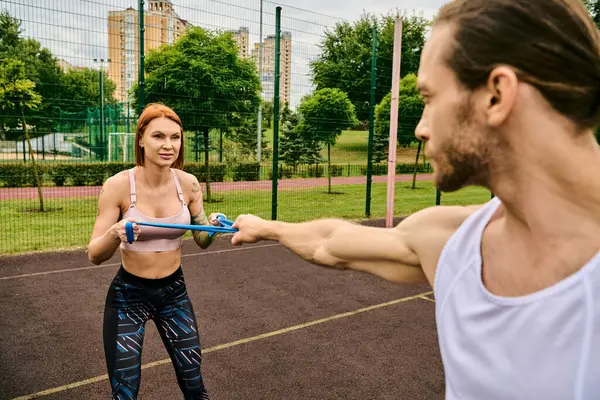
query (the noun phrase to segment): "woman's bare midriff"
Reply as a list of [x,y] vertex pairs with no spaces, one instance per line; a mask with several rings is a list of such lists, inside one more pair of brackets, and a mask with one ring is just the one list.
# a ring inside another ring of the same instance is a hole
[[172,274],[179,268],[181,261],[181,250],[179,249],[161,252],[138,252],[122,249],[121,250],[123,268],[128,272],[142,278],[151,279],[158,279],[166,277]]

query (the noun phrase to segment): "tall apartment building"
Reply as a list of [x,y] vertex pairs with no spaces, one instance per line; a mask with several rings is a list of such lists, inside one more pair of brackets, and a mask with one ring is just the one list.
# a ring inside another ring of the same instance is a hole
[[[263,42],[262,61],[262,72],[261,81],[263,89],[263,97],[265,100],[272,101],[274,96],[275,66],[275,35],[268,35]],[[279,95],[281,101],[290,102],[291,76],[292,36],[290,32],[285,31],[281,33],[280,48],[280,88]],[[257,71],[259,66],[260,43],[255,43],[251,56],[255,60]]]
[[[138,11],[130,7],[121,11],[109,11],[108,22],[109,68],[109,77],[116,85],[114,96],[118,102],[128,102],[130,89],[137,82],[138,76],[139,54],[139,36]],[[189,25],[187,21],[180,18],[174,10],[172,0],[148,0],[148,8],[144,14],[145,35],[144,40],[144,49],[145,55],[151,50],[159,47],[164,44],[171,44],[181,36]],[[263,57],[261,82],[263,87],[263,97],[267,100],[272,100],[274,95],[275,35],[269,35],[263,42]],[[280,96],[281,100],[289,103],[290,99],[291,79],[291,32],[282,32],[281,43],[281,67]],[[231,31],[234,39],[238,43],[240,57],[246,58],[251,57],[255,62],[258,70],[259,43],[255,43],[250,55],[249,29],[241,26],[240,29]]]
[[240,30],[229,30],[233,35],[234,40],[235,40],[239,48],[239,56],[243,58],[247,58],[249,54],[249,29],[246,27],[240,27]]
[[[137,80],[138,76],[139,56],[139,34],[138,11],[132,8],[121,11],[110,11],[108,18],[109,57],[112,61],[109,65],[109,77],[116,85],[114,96],[117,101],[128,102],[129,98],[128,92]],[[148,8],[144,14],[144,53],[147,54],[151,50],[159,47],[164,44],[171,44],[183,34],[189,23],[180,18],[174,10],[171,0],[148,0]]]
[[86,68],[79,66],[75,66],[63,59],[57,59],[57,64],[62,70],[65,73],[71,70],[83,70]]

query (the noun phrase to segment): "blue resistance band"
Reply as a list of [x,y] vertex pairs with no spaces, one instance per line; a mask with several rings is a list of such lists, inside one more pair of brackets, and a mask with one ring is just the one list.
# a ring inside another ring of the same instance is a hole
[[[233,233],[238,231],[237,227],[232,229],[231,225],[235,222],[225,219],[221,214],[216,218],[223,226],[220,227],[207,225],[195,225],[173,224],[142,222],[136,222],[137,225],[144,226],[149,226],[167,228],[188,230],[195,231],[204,231],[209,232],[211,237],[216,233]],[[125,225],[127,242],[131,244],[134,240],[133,223],[128,221]]]

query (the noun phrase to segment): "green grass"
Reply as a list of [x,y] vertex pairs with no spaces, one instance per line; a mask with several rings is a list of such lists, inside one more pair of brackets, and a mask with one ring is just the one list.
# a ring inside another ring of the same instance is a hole
[[[331,150],[331,162],[336,164],[340,163],[355,164],[367,164],[368,140],[368,131],[344,131]],[[327,157],[327,152],[326,147],[321,154],[325,160]]]
[[[343,131],[336,143],[331,149],[332,163],[337,164],[367,165],[368,141],[368,131]],[[402,148],[397,149],[397,163],[414,163],[416,155],[417,145],[415,142],[411,147],[406,149]],[[265,130],[264,137],[268,144],[268,148],[272,150],[273,140],[273,128]],[[193,160],[195,157],[191,150],[191,140],[189,145],[186,141],[187,148],[185,156],[187,160]],[[211,141],[213,148],[218,148],[218,136],[216,132],[211,132]],[[215,161],[218,159],[217,150],[211,152],[210,159]],[[327,150],[325,146],[321,153],[322,157],[326,160],[327,156]],[[256,159],[252,158],[246,161],[251,162]],[[271,160],[267,160],[266,164],[270,165]],[[200,155],[200,159],[203,160],[203,155]],[[224,154],[224,158],[227,158],[227,154]],[[225,143],[228,140],[224,139]]]
[[[23,211],[27,209],[36,209],[38,200],[6,200],[0,202],[0,228],[2,232],[2,239],[0,243],[0,254],[55,250],[81,247],[87,244],[95,220],[96,198],[46,199],[44,206],[55,211],[43,213]],[[307,189],[281,190],[278,195],[278,220],[296,222],[319,218],[334,217],[350,219],[363,219],[365,210],[365,185],[340,185],[334,186],[334,190],[343,194],[328,195],[326,186]],[[269,219],[271,215],[271,191],[233,191],[214,193],[222,202],[205,204],[206,212],[220,211],[233,218],[242,213],[251,213]],[[416,190],[410,190],[410,183],[396,183],[395,202],[395,215],[405,215],[435,204],[435,191],[430,182],[419,182]],[[442,204],[478,204],[490,199],[489,191],[479,188],[467,188],[458,192],[442,195]],[[373,184],[371,209],[373,218],[381,218],[385,216],[386,184]]]
[[[344,131],[335,144],[331,149],[332,164],[349,164],[366,165],[368,156],[368,131]],[[408,148],[398,148],[396,156],[397,163],[414,163],[418,144],[414,143]],[[327,156],[326,146],[321,154],[325,160]]]

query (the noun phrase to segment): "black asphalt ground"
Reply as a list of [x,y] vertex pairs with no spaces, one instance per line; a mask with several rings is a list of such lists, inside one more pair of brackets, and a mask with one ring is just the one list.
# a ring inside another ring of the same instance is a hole
[[[222,237],[207,250],[202,250],[189,240],[184,244],[183,271],[198,320],[203,351],[203,375],[212,399],[374,399],[441,400],[444,396],[444,380],[437,339],[431,288],[427,286],[398,285],[361,273],[331,270],[311,265],[276,243],[263,243],[239,248],[231,246],[227,237]],[[118,255],[99,267],[90,263],[84,251],[41,253],[0,258],[0,399],[110,399],[102,343],[103,310],[107,289],[119,266]],[[142,381],[139,399],[156,400],[182,399],[171,364],[153,323],[149,321],[144,342]]]

